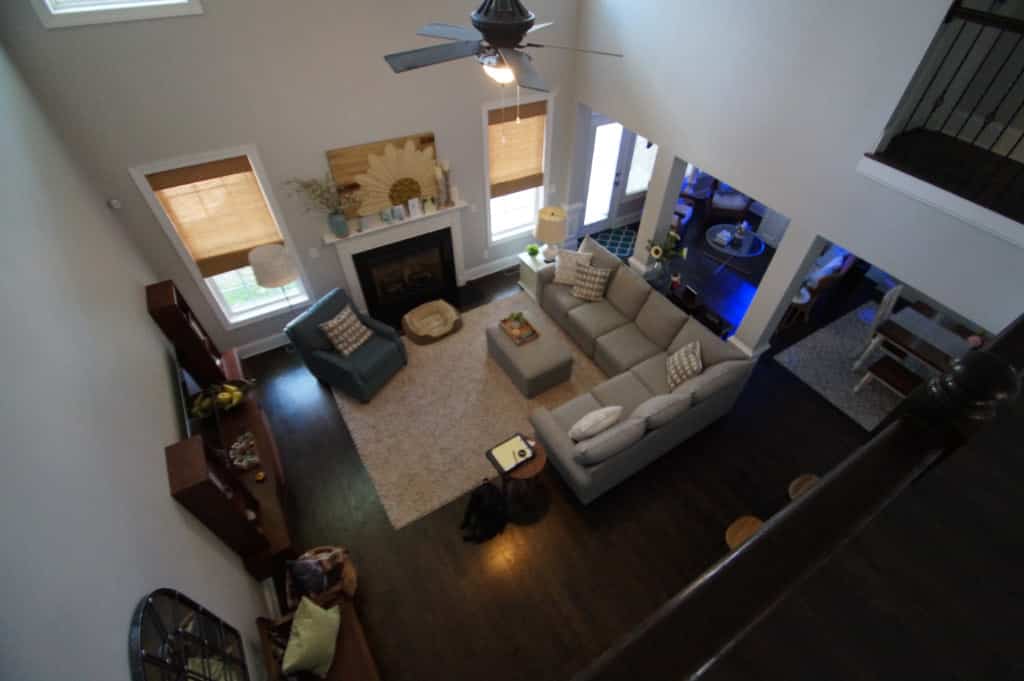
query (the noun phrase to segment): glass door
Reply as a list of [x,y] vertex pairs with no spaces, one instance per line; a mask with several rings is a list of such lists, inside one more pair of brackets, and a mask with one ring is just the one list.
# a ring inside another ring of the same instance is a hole
[[621,215],[620,207],[624,204],[642,198],[650,181],[657,152],[657,147],[632,131],[600,114],[594,113],[591,118],[590,135],[592,142],[587,192],[585,202],[583,224],[578,236],[593,234],[616,226],[616,218]]

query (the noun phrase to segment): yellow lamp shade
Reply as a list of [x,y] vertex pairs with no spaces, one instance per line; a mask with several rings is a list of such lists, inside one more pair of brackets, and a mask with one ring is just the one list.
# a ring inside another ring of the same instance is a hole
[[539,212],[537,224],[534,234],[537,240],[547,244],[562,244],[566,238],[566,226],[567,220],[565,211],[561,208],[556,206],[542,208]]

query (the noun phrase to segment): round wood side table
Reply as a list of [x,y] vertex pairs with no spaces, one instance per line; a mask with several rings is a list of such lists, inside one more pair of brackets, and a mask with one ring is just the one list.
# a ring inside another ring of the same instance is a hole
[[545,515],[550,504],[548,492],[540,477],[546,465],[547,460],[546,449],[533,437],[529,441],[534,451],[534,457],[528,462],[506,474],[503,479],[508,520],[514,524],[525,525],[537,522]]

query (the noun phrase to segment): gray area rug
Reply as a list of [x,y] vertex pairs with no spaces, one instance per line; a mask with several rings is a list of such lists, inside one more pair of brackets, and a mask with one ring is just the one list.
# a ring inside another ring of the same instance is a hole
[[[775,356],[775,360],[865,429],[871,431],[900,403],[901,398],[877,381],[872,381],[856,394],[853,389],[865,372],[853,372],[851,368],[856,358],[866,347],[870,325],[877,306],[873,303],[867,303],[788,348]],[[927,376],[922,367],[906,364],[912,369]],[[879,357],[880,353],[868,359],[866,366]]]
[[[410,362],[365,406],[335,391],[335,399],[392,524],[397,530],[466,493],[486,478],[495,477],[495,471],[484,452],[515,432],[533,433],[527,415],[538,406],[556,407],[605,380],[605,374],[585,356],[524,292],[476,308],[463,315],[463,329],[433,345],[418,346],[404,339]],[[571,380],[528,401],[486,352],[485,329],[514,311],[522,311],[541,334],[559,334],[571,350],[575,362]]]

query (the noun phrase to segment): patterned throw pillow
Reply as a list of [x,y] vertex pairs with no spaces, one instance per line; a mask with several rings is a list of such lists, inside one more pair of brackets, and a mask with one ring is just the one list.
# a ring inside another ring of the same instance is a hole
[[560,249],[556,257],[556,266],[554,279],[554,283],[571,285],[575,285],[576,281],[576,273],[578,265],[590,265],[593,254]]
[[575,284],[571,292],[574,297],[589,301],[599,301],[603,299],[606,287],[611,274],[613,270],[594,267],[587,265],[577,265]]
[[355,315],[350,306],[346,306],[343,311],[330,320],[319,325],[338,352],[346,357],[350,355],[367,341],[372,335],[372,331]]
[[701,374],[703,370],[700,345],[700,341],[692,341],[682,347],[667,359],[668,386],[673,390],[684,382]]

